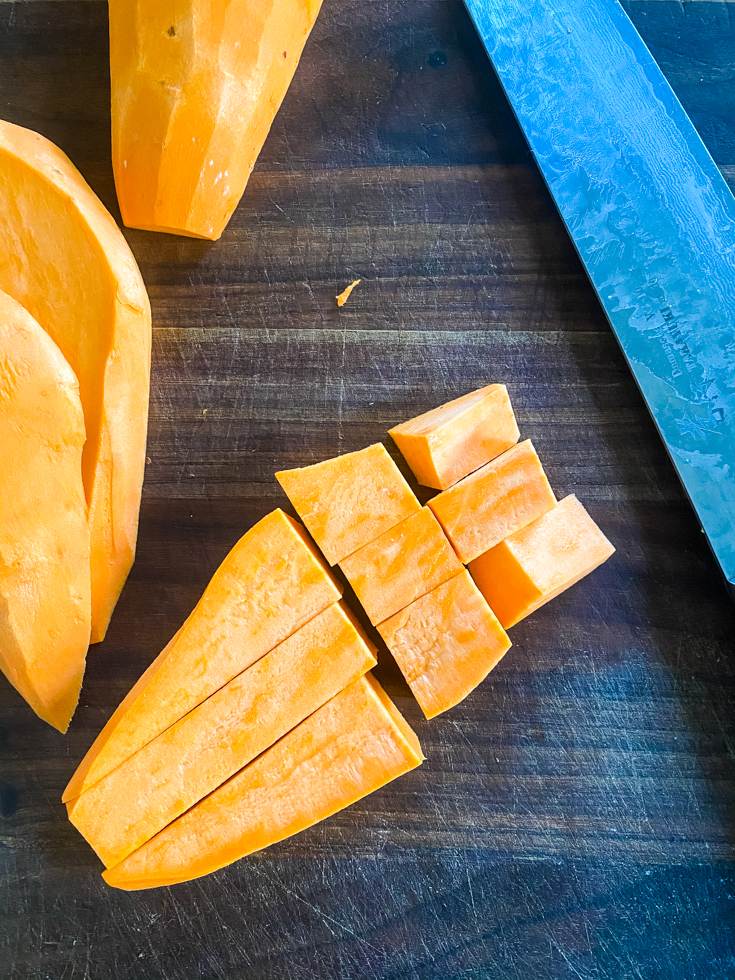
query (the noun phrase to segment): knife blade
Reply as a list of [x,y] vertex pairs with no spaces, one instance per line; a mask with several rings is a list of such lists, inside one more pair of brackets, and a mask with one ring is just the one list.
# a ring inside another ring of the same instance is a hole
[[644,398],[732,593],[735,599],[735,199],[661,71],[617,0],[465,0],[466,6]]

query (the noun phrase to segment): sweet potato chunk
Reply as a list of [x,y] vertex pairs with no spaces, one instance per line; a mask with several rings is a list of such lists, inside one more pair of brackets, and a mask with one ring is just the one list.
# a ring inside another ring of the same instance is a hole
[[303,528],[279,509],[266,516],[244,535],[223,562],[156,669],[123,710],[115,713],[90,749],[66,789],[63,797],[64,803],[83,792],[209,696],[340,597],[341,591],[306,537]]
[[109,868],[120,861],[247,764],[341,690],[377,664],[373,651],[341,603],[333,604],[132,756],[91,788],[67,804],[70,819]]
[[276,477],[302,520],[331,565],[335,564],[421,508],[420,504],[382,444],[378,443],[364,449],[302,468],[278,472]]
[[235,776],[102,876],[110,886],[131,890],[169,885],[205,875],[307,828],[351,804],[419,765],[423,758],[418,739],[377,682],[369,674],[351,684]]
[[516,531],[554,507],[556,500],[531,441],[527,440],[513,447],[452,487],[430,500],[428,504],[438,519],[462,561],[468,563]]
[[340,566],[373,624],[377,625],[424,594],[460,572],[462,566],[434,516],[428,508],[423,509],[384,533],[341,562]]
[[0,290],[0,669],[40,717],[64,733],[77,705],[90,637],[91,611],[90,582],[90,538],[82,473],[82,454],[86,430],[76,376],[51,338],[18,302]]
[[570,495],[549,511],[470,563],[469,569],[477,585],[505,628],[509,628],[581,579],[613,554],[614,548],[575,496]]
[[427,718],[431,718],[456,705],[484,680],[511,646],[509,639],[467,571],[461,573],[415,601],[379,625],[378,629],[399,666]]
[[439,407],[390,429],[390,433],[419,483],[443,491],[517,443],[520,435],[506,387],[500,384],[492,384],[451,401]]

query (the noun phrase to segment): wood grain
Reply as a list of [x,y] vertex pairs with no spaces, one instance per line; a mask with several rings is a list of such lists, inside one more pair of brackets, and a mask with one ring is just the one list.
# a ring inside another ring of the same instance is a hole
[[[733,614],[692,513],[461,6],[454,0],[331,0],[325,6],[241,205],[219,244],[126,230],[152,296],[155,323],[151,423],[138,557],[105,642],[91,651],[80,707],[66,738],[39,722],[8,684],[0,685],[0,974],[10,980],[144,980],[281,979],[602,980],[724,980],[735,973]],[[557,493],[576,492],[619,550],[600,571],[513,629],[514,647],[482,687],[451,713],[426,723],[383,647],[378,674],[418,732],[428,760],[419,770],[312,830],[197,883],[132,896],[106,888],[93,852],[68,823],[59,800],[65,782],[114,707],[185,617],[237,536],[284,499],[272,472],[386,439],[389,425],[495,379],[508,384],[525,435],[534,439]],[[1,114],[57,140],[117,216],[110,164],[106,12],[102,2],[0,4]],[[645,2],[627,4],[641,29],[650,34],[690,111],[726,169],[734,129],[721,112],[735,94],[727,67],[735,32],[723,4]],[[364,279],[341,310],[333,298],[354,278]]]

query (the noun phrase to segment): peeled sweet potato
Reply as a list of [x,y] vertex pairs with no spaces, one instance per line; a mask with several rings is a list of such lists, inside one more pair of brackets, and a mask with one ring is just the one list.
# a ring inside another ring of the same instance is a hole
[[36,133],[0,120],[0,287],[22,304],[55,341],[78,380],[86,433],[81,470],[89,509],[91,551],[92,643],[102,641],[111,615],[134,558],[145,457],[150,366],[151,322],[148,296],[132,253],[115,222],[68,158],[57,147]]
[[0,669],[41,718],[65,732],[78,702],[90,634],[91,606],[90,592],[89,531],[82,475],[82,451],[86,436],[77,379],[55,343],[22,306],[0,290]]
[[179,0],[174,4],[153,0],[109,0],[113,168],[122,217],[127,226],[214,240],[219,238],[242,195],[255,162],[290,83],[322,0]]

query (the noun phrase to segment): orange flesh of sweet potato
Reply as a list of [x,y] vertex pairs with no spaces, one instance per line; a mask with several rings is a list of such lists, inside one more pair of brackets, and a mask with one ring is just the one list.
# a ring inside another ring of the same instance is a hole
[[242,195],[255,162],[290,83],[321,4],[320,0],[229,0],[215,4],[207,0],[179,0],[174,6],[155,0],[109,0],[113,170],[122,217],[127,226],[217,240]]
[[461,572],[462,566],[433,514],[426,507],[384,533],[342,561],[340,566],[373,624],[377,625],[424,594]]
[[85,429],[76,376],[51,338],[19,303],[0,290],[0,586],[0,669],[40,717],[64,733],[78,703],[90,633],[91,610],[88,520],[82,476],[82,457]]
[[193,612],[181,628],[168,653],[123,712],[115,713],[90,749],[68,785],[62,798],[64,803],[83,792],[166,729],[340,597],[341,591],[305,536],[304,529],[279,509],[266,516],[243,536],[218,569]]
[[470,564],[470,571],[477,585],[505,628],[509,628],[578,581],[610,557],[615,550],[574,495],[570,495],[538,519],[510,536]]
[[373,677],[367,674],[347,687],[231,779],[102,876],[110,886],[131,890],[168,885],[200,877],[301,831],[343,809],[420,764],[423,758],[418,739]]
[[462,561],[468,563],[541,515],[555,506],[556,500],[531,441],[527,440],[513,447],[451,488],[439,494],[428,502]]
[[463,396],[390,429],[390,433],[419,483],[443,491],[517,443],[520,435],[506,387],[499,384],[493,384]]
[[300,517],[331,565],[335,565],[367,543],[420,509],[420,504],[383,445],[378,443],[364,449],[302,468],[276,472],[276,477]]
[[150,365],[151,322],[148,298],[134,258],[116,224],[73,165],[59,149],[38,134],[0,120],[0,287],[20,302],[52,337],[77,377],[87,433],[82,462],[91,533],[92,643],[101,641],[134,557],[145,456]]
[[432,718],[457,704],[482,682],[511,646],[511,642],[467,571],[461,573],[415,601],[377,627],[398,664],[426,717]]
[[335,603],[169,728],[67,806],[70,819],[109,868],[120,861],[256,757],[341,690],[376,665],[375,655],[339,603]]

